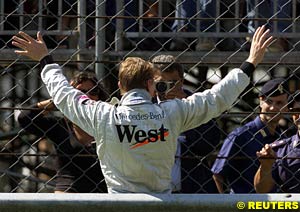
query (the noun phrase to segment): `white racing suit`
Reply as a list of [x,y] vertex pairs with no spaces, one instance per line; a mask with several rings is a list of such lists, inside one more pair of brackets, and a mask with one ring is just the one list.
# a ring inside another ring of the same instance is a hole
[[106,102],[90,100],[86,95],[71,86],[63,75],[60,67],[56,64],[47,64],[41,74],[49,93],[58,109],[70,120],[95,138],[97,145],[97,153],[101,163],[101,167],[110,193],[171,193],[171,170],[174,163],[176,148],[177,137],[183,132],[196,127],[218,116],[232,105],[239,95],[249,83],[249,77],[240,69],[234,69],[227,76],[211,89],[200,93],[196,93],[183,100],[176,99],[164,101],[157,104],[151,103],[151,97],[146,90],[134,89],[125,94],[118,105],[112,105]]

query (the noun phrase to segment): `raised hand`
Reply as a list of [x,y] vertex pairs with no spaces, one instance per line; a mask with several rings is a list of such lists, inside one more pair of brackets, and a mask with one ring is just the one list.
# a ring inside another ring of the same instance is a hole
[[266,31],[265,26],[262,26],[257,28],[252,39],[250,51],[248,59],[246,61],[250,62],[251,63],[255,66],[257,66],[262,60],[264,56],[266,49],[271,43],[273,41],[273,37],[268,35],[270,31],[268,28]]
[[15,54],[26,56],[36,61],[40,61],[43,58],[48,55],[48,50],[40,32],[37,32],[37,38],[36,40],[24,32],[20,31],[17,36],[13,36],[12,40],[13,38],[12,44],[17,47],[18,47],[23,50],[15,50]]
[[274,162],[276,157],[276,153],[274,152],[269,144],[266,144],[260,151],[255,154],[258,156],[258,157],[261,164],[261,165],[265,165],[272,166],[272,165]]

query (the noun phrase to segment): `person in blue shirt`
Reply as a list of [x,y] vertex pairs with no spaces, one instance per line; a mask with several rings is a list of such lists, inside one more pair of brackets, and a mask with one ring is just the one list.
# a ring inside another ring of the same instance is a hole
[[278,123],[282,116],[281,112],[287,111],[288,93],[287,83],[283,78],[279,78],[268,81],[263,86],[259,95],[260,107],[261,111],[258,117],[243,126],[238,128],[231,132],[225,140],[216,160],[213,165],[212,170],[213,174],[213,178],[220,193],[225,193],[224,184],[226,184],[230,190],[230,193],[254,193],[255,191],[253,184],[254,176],[259,165],[256,155],[257,150],[258,151],[266,144],[272,143],[276,140],[281,138],[281,132],[278,126]]
[[280,192],[299,193],[300,189],[300,158],[299,160],[300,152],[300,108],[300,92],[298,89],[289,99],[289,107],[291,112],[293,112],[292,116],[294,123],[297,128],[296,134],[289,138],[277,141],[271,144],[267,144],[263,147],[261,151],[257,152],[258,158],[259,156],[260,166],[255,175],[254,182],[255,189],[257,193]]

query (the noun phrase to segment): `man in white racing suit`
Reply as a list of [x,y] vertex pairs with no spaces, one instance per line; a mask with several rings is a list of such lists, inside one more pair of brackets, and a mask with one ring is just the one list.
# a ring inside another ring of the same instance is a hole
[[36,40],[23,32],[13,37],[13,44],[23,50],[14,51],[18,54],[27,56],[40,62],[43,69],[41,75],[44,83],[57,108],[70,120],[95,138],[97,145],[97,153],[101,163],[101,167],[110,193],[171,193],[171,170],[174,163],[176,148],[176,141],[180,133],[196,127],[219,115],[230,107],[249,83],[249,77],[243,72],[253,72],[258,63],[263,59],[265,50],[272,40],[264,26],[258,28],[253,36],[251,50],[248,58],[241,67],[233,70],[222,80],[211,89],[200,93],[196,93],[182,100],[178,99],[162,101],[158,104],[152,104],[151,99],[155,94],[155,77],[158,73],[151,63],[138,58],[128,58],[121,63],[119,71],[119,86],[123,95],[118,105],[113,105],[100,101],[93,101],[80,91],[73,88],[62,73],[61,67],[53,62],[39,31]]

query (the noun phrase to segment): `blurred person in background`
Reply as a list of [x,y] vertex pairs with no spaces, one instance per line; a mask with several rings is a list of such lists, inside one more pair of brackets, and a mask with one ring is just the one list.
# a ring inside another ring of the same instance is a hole
[[256,152],[260,162],[260,165],[256,173],[254,180],[254,186],[257,193],[266,193],[270,192],[275,193],[275,192],[286,193],[299,193],[300,189],[300,145],[300,92],[299,90],[289,97],[289,108],[290,112],[293,112],[292,116],[294,123],[298,130],[297,130],[296,134],[291,137],[271,143],[272,144],[266,144],[260,151]]
[[[111,5],[108,12],[113,16],[120,13],[122,11],[126,17],[123,19],[124,25],[124,29],[120,32],[124,41],[124,49],[127,50],[152,51],[162,50],[166,50],[166,46],[168,46],[168,42],[169,38],[154,36],[150,34],[152,32],[169,32],[171,31],[171,20],[166,18],[160,18],[168,16],[172,13],[172,4],[168,1],[146,0],[141,1],[137,0],[124,0],[124,4],[118,12],[116,7],[119,1],[114,1],[106,2]],[[140,32],[144,33],[144,36],[136,36],[126,37],[126,32],[132,33],[133,32]],[[148,33],[150,35],[145,35]],[[115,23],[115,20],[112,21]]]
[[[220,32],[230,32],[236,27],[233,20],[220,20],[223,18],[235,18],[235,4],[239,4],[239,17],[242,17],[244,5],[243,1],[237,2],[233,0],[224,0],[220,1],[212,0],[177,0],[176,3],[175,18],[179,18],[174,21],[172,26],[172,30],[176,32],[196,32],[198,27],[200,30],[200,32],[213,33],[217,32],[217,24],[219,20],[220,26]],[[230,51],[240,49],[242,44],[246,41],[242,39],[225,38],[211,37],[213,36],[203,37],[199,37],[196,42],[195,38],[189,39],[184,39],[179,37],[174,39],[170,46],[170,50],[180,51],[189,49],[190,50],[195,48],[196,51],[210,51],[216,49],[223,51]],[[200,25],[200,29],[198,25],[198,21]],[[240,30],[244,30],[243,26]],[[197,9],[199,4],[199,10]],[[196,19],[200,18],[200,20]]]
[[[247,6],[247,16],[250,20],[248,24],[248,30],[250,33],[254,32],[256,26],[255,23],[257,21],[253,20],[257,18],[264,19],[268,19],[266,20],[258,21],[258,25],[266,24],[267,27],[271,29],[272,33],[276,28],[278,33],[290,32],[293,25],[292,20],[281,20],[284,19],[292,19],[292,1],[280,0],[246,0]],[[289,50],[289,44],[287,39],[283,37],[279,37],[269,48],[269,51],[274,52],[280,52]],[[271,20],[273,19],[280,19],[278,20]]]
[[[175,163],[172,170],[172,181],[173,193],[217,193],[217,189],[212,177],[212,172],[210,171],[211,165],[210,156],[220,141],[221,134],[216,121],[211,119],[210,121],[196,128],[187,131],[180,134],[178,140]],[[157,85],[165,83],[168,83],[172,86],[167,90],[157,91],[157,100],[158,102],[176,98],[182,99],[192,95],[192,92],[183,88],[184,76],[184,67],[176,61],[175,57],[171,55],[159,55],[154,57],[151,61],[161,72],[161,76],[157,78]]]
[[236,129],[229,134],[225,140],[221,149],[218,154],[217,158],[212,167],[213,177],[219,191],[221,193],[225,193],[224,185],[227,185],[230,190],[230,193],[255,193],[253,182],[254,176],[259,165],[259,163],[256,157],[256,152],[262,148],[266,144],[271,143],[285,136],[279,126],[278,121],[284,116],[279,112],[286,112],[289,92],[286,80],[282,78],[278,78],[269,81],[264,84],[259,95],[260,107],[261,110],[259,115],[252,121]]
[[[202,18],[216,18],[216,1],[214,0],[177,0],[176,3],[175,18],[185,18],[188,20],[176,19],[172,26],[172,30],[176,32],[178,31],[183,32],[195,32],[197,27],[196,19],[199,15],[201,19]],[[209,51],[215,48],[215,44],[216,42],[215,38],[207,37],[202,37],[204,38],[199,38],[197,44],[195,48],[200,51]],[[179,51],[191,48],[190,44],[191,42],[189,39],[177,38],[173,40],[173,41],[170,47],[171,50],[175,50]],[[216,28],[215,22],[212,20],[200,20],[200,32],[215,32]],[[200,11],[197,11],[197,1],[199,1],[200,5]]]
[[[58,156],[56,157],[57,165],[57,173],[55,177],[56,186],[55,187],[55,193],[67,192],[76,193],[102,193],[107,192],[106,186],[99,162],[96,157],[96,146],[94,142],[94,138],[85,132],[79,127],[65,117],[54,117],[48,113],[56,109],[56,108],[51,98],[50,100],[45,100],[32,105],[32,110],[22,110],[19,116],[18,120],[21,126],[26,132],[31,133],[41,138],[45,137],[49,139],[53,142]],[[73,87],[85,93],[91,99],[96,101],[101,100],[106,100],[107,96],[103,88],[96,78],[92,73],[81,72],[73,77],[70,83]]]

